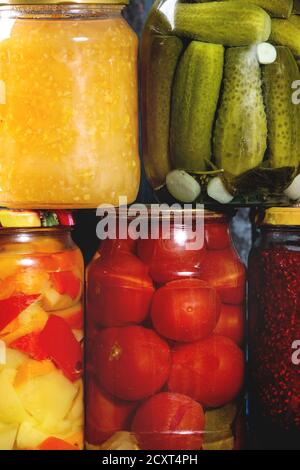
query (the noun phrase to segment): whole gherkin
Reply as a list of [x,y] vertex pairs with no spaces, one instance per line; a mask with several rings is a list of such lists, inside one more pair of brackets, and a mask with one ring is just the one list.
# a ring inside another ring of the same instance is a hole
[[256,47],[247,47],[227,48],[225,56],[224,86],[214,133],[214,153],[217,165],[233,175],[237,176],[261,164],[264,158],[267,145],[267,123],[262,92],[262,84],[260,67],[256,55]]

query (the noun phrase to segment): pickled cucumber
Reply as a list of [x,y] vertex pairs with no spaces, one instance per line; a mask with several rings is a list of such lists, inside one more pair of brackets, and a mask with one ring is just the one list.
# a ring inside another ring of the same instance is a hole
[[290,20],[272,19],[272,29],[270,39],[274,44],[288,47],[293,53],[296,57],[300,57],[300,31]]
[[299,29],[300,29],[300,16],[298,15],[291,15],[289,19],[290,22]]
[[151,38],[149,60],[143,63],[143,80],[146,91],[143,97],[144,115],[147,116],[147,120],[144,124],[144,155],[145,169],[148,177],[154,187],[158,187],[164,183],[167,175],[171,169],[169,151],[170,107],[171,109],[171,92],[175,70],[183,47],[181,40],[174,36],[155,36]]
[[262,162],[266,150],[267,136],[267,123],[263,100],[260,68],[256,56],[255,48],[228,48],[225,55],[225,70],[224,87],[214,133],[214,152],[217,164],[221,168],[236,176],[256,167]]
[[203,445],[203,450],[210,451],[222,450],[225,451],[234,450],[234,438],[235,437],[231,436],[230,437],[216,441],[207,443],[205,441]]
[[179,64],[175,79],[172,102],[170,142],[172,159],[176,168],[184,169],[191,172],[204,170],[206,166],[206,160],[210,160],[212,151],[211,146],[212,128],[219,95],[223,72],[224,50],[223,45],[210,44],[192,41],[186,50]]
[[169,19],[167,14],[169,10],[167,8],[165,12],[164,6],[169,0],[155,0],[149,13],[143,29],[143,39],[147,32],[154,34],[160,34],[167,35],[172,33],[173,25],[170,17]]
[[[287,18],[291,15],[293,8],[293,0],[244,0],[247,3],[251,3],[256,5],[262,8],[268,12],[271,16],[276,17],[283,18]],[[219,1],[228,1],[226,0],[216,0]],[[210,0],[208,1],[214,1]]]
[[249,45],[254,43],[267,41],[270,35],[271,29],[271,20],[267,12],[255,5],[246,3],[240,0],[235,1],[228,1],[192,4],[177,4],[175,11],[175,32],[177,35],[191,38],[206,42],[226,45],[227,46],[238,46]]
[[292,82],[299,79],[300,76],[297,64],[290,50],[287,47],[277,46],[277,60],[272,64],[267,65],[263,67],[263,86],[267,113],[268,127],[268,155],[270,162],[272,168],[293,167],[298,165],[300,158],[300,150],[299,146],[300,132],[300,106],[292,103]]
[[232,403],[221,408],[209,410],[205,413],[205,433],[204,437],[205,443],[209,443],[219,441],[230,438],[232,435],[232,425],[235,419],[237,412],[237,406]]
[[300,0],[294,0],[294,2],[293,13],[298,14],[300,14]]

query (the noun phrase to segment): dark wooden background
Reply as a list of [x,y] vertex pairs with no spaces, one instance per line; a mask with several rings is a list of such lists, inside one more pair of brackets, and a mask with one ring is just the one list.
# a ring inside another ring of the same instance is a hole
[[[95,229],[97,221],[95,211],[84,211],[82,210],[77,212],[77,220],[78,224],[74,232],[74,238],[76,243],[82,248],[85,258],[87,264],[95,252],[99,242],[96,237]],[[235,245],[243,261],[246,263],[251,242],[251,229],[248,217],[248,209],[241,209],[237,214],[232,223],[232,231]],[[145,19],[152,5],[154,0],[130,0],[130,5],[125,8],[124,15],[127,20],[140,37]],[[149,203],[154,202],[152,191],[145,178],[143,168],[142,175],[141,185],[138,197],[138,202]]]

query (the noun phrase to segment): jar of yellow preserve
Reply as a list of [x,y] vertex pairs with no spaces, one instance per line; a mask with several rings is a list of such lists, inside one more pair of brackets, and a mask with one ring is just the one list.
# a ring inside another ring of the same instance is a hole
[[92,5],[82,0],[60,5],[59,1],[27,0],[28,5],[19,5],[20,0],[1,0],[0,15],[0,205],[15,208],[93,208],[104,202],[118,205],[120,196],[126,196],[130,204],[135,198],[138,190],[140,174],[138,150],[137,71],[137,37],[122,16],[122,9],[129,0],[94,0]]

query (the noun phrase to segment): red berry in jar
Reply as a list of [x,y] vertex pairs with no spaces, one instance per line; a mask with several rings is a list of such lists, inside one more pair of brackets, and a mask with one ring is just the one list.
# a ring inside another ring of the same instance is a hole
[[98,381],[106,391],[110,393],[114,396],[124,400],[135,401],[145,398],[160,390],[166,382],[170,373],[171,357],[170,350],[168,344],[164,341],[152,330],[138,326],[130,326],[119,328],[108,328],[99,332],[94,341],[93,360],[93,368]]
[[189,278],[170,282],[156,291],[152,301],[151,312],[152,320],[154,327],[159,334],[169,339],[182,342],[191,342],[205,338],[213,331],[217,324],[220,313],[220,299],[215,289],[201,280]]
[[239,259],[236,253],[233,249],[228,249],[224,250],[208,251],[207,252],[204,262],[201,267],[201,272],[199,277],[207,282],[217,289],[222,302],[226,304],[239,304],[243,302],[245,295],[245,283],[246,281],[245,268]]
[[130,418],[136,406],[134,403],[121,401],[110,396],[99,388],[94,379],[90,378],[87,385],[86,398],[87,405],[86,414],[86,438],[89,443],[93,445],[99,445],[108,440],[115,432],[128,429]]
[[234,400],[239,394],[242,388],[244,373],[244,356],[242,350],[230,339],[222,336],[212,335],[209,338],[195,343],[177,346],[172,353],[172,365],[170,377],[168,383],[168,390],[172,392],[181,393],[189,396],[206,407],[220,407]]
[[199,238],[199,246],[193,248],[192,245],[196,240],[196,234],[192,230],[185,227],[171,226],[170,239],[159,238],[159,239],[138,240],[137,247],[138,256],[149,266],[149,274],[155,282],[161,284],[184,277],[195,276],[198,274],[206,252],[204,241],[198,232],[197,235]]
[[132,424],[132,430],[135,434],[141,449],[150,450],[200,450],[202,446],[203,434],[205,423],[205,418],[203,409],[201,405],[187,396],[175,393],[165,393],[155,395],[146,401],[137,411]]
[[95,325],[109,327],[118,326],[122,326],[133,323],[141,323],[149,313],[150,305],[154,291],[153,283],[147,272],[148,268],[135,256],[126,252],[117,252],[110,258],[99,259],[95,261],[88,273],[88,280],[87,297],[89,316]]
[[242,345],[244,337],[245,321],[245,315],[243,305],[231,305],[221,304],[221,310],[219,320],[215,329],[213,333],[227,337],[233,340],[237,345]]

